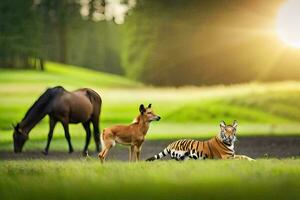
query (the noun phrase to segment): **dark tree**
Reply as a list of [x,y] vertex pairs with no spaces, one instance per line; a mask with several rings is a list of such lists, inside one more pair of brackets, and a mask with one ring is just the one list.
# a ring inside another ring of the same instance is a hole
[[25,68],[33,68],[38,66],[40,54],[40,49],[42,45],[41,40],[41,32],[39,31],[41,28],[41,23],[39,13],[37,12],[37,8],[32,1],[26,0],[22,1],[14,0],[2,0],[0,4],[0,67]]

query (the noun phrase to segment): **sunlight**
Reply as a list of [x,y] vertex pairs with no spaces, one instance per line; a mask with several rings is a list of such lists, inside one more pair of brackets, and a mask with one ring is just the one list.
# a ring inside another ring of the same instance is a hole
[[283,4],[279,11],[277,25],[277,32],[281,40],[288,45],[296,48],[300,48],[300,1],[296,0],[288,0],[287,2]]
[[[136,4],[136,0],[129,0],[125,3],[121,0],[105,0],[105,8],[102,4],[102,1],[96,0],[98,1],[94,1],[92,5],[93,7],[92,20],[97,22],[100,21],[104,20],[113,21],[117,24],[123,24],[125,20],[125,18],[131,8],[132,9]],[[91,9],[91,1],[89,0],[79,0],[80,6],[80,13],[83,19],[87,20],[89,17]]]

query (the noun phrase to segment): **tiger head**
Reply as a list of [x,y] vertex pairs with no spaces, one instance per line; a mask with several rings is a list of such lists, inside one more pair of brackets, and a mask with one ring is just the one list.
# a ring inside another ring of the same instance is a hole
[[231,146],[236,140],[236,131],[237,125],[238,125],[236,120],[235,119],[232,125],[226,125],[224,121],[221,121],[220,124],[220,129],[221,129],[219,137],[224,144]]

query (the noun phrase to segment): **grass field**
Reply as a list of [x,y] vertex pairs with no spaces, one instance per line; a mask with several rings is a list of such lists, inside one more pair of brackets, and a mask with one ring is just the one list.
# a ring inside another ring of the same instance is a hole
[[[162,121],[152,124],[146,139],[198,138],[212,137],[219,131],[218,124],[221,119],[230,122],[235,119],[239,120],[238,136],[271,136],[300,135],[300,82],[255,83],[227,86],[172,88],[156,88],[148,86],[117,76],[88,70],[78,67],[48,62],[46,66],[46,72],[0,70],[0,151],[12,151],[12,131],[11,124],[20,121],[27,110],[41,93],[48,87],[63,85],[66,89],[71,90],[81,87],[90,87],[94,89],[102,96],[103,102],[101,129],[112,124],[121,123],[130,123],[134,117],[138,115],[138,108],[141,103],[147,104],[152,102],[154,111],[162,117]],[[239,161],[210,161],[200,162],[194,161],[180,162],[168,161],[129,163],[111,161],[102,165],[93,157],[74,160],[64,160],[58,161],[38,159],[30,160],[0,161],[0,199],[10,200],[23,199],[123,199],[233,199],[299,199],[300,177],[300,160],[291,158],[282,160],[274,159],[260,159],[255,162]],[[48,130],[48,119],[44,119],[30,134],[30,139],[25,146],[25,150],[42,150],[45,144]],[[85,134],[81,125],[71,125],[70,129],[74,150],[82,150]],[[67,151],[67,146],[61,125],[56,128],[50,150]],[[94,148],[93,141],[90,147]]]
[[147,163],[143,162],[130,164],[126,163],[113,162],[102,165],[93,159],[73,161],[12,161],[0,162],[1,179],[0,180],[0,198],[8,200],[25,199],[131,199],[213,199],[299,199],[300,195],[300,160],[259,160],[255,162],[239,161],[194,161],[180,162],[170,161]]
[[[82,87],[90,87],[96,90],[103,98],[103,107],[101,121],[101,129],[112,124],[130,123],[134,117],[138,115],[138,108],[141,103],[147,104],[152,103],[155,112],[163,118],[160,122],[152,124],[146,139],[161,139],[191,137],[205,138],[213,136],[219,131],[218,124],[221,119],[230,122],[237,118],[239,122],[238,132],[239,136],[250,135],[299,135],[300,123],[300,82],[282,82],[265,84],[261,83],[255,83],[227,86],[200,87],[170,88],[160,88],[146,87],[141,84],[122,77],[93,71],[78,67],[50,62],[46,64],[46,72],[41,72],[28,70],[24,71],[0,70],[0,150],[11,149],[11,124],[20,121],[27,110],[38,96],[48,87],[61,85],[70,90]],[[46,117],[30,134],[30,139],[24,149],[41,149],[44,145],[48,129],[48,121]],[[85,134],[81,125],[71,125],[71,135],[73,143],[81,148]],[[61,149],[66,147],[62,128],[59,124],[55,130],[54,139],[51,149]]]

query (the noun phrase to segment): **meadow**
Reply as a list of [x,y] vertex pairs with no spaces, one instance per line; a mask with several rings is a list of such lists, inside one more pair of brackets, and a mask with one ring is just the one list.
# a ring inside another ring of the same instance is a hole
[[283,160],[268,160],[262,159],[255,162],[241,161],[190,161],[182,162],[170,161],[146,163],[146,162],[133,163],[109,162],[102,165],[96,159],[84,159],[76,161],[48,161],[44,160],[22,161],[0,161],[0,169],[1,173],[0,186],[0,195],[1,199],[11,200],[20,199],[26,200],[33,199],[128,199],[236,199],[299,199],[300,185],[300,160],[287,159]]
[[[27,110],[46,88],[61,85],[70,90],[82,87],[91,87],[99,93],[104,101],[101,116],[101,129],[112,124],[121,123],[130,123],[138,114],[138,108],[141,103],[147,104],[152,102],[154,111],[162,117],[161,121],[152,124],[146,139],[150,140],[184,138],[182,137],[205,138],[212,137],[218,133],[220,119],[230,123],[235,119],[239,121],[238,137],[249,136],[298,136],[300,125],[300,82],[255,83],[226,86],[167,88],[157,88],[145,85],[122,77],[84,69],[79,67],[48,62],[44,72],[25,70],[0,70],[0,151],[12,151],[12,132],[11,123],[15,123],[21,120]],[[33,199],[37,198],[50,199],[190,199],[194,198],[209,199],[227,199],[231,198],[248,199],[299,199],[300,162],[299,158],[273,159],[259,159],[255,162],[225,160],[221,161],[212,160],[203,162],[195,161],[180,162],[166,161],[130,163],[114,161],[109,161],[102,166],[94,155],[87,158],[83,158],[60,160],[51,160],[42,157],[38,159],[4,160],[0,159],[0,199]],[[30,133],[30,139],[25,145],[25,151],[41,151],[45,145],[48,129],[48,119],[44,118]],[[55,131],[50,151],[68,151],[62,128],[59,124]],[[84,142],[85,134],[81,125],[71,125],[70,129],[73,145],[77,151],[82,149]],[[89,149],[95,149],[92,141]]]
[[[48,62],[44,72],[27,70],[0,70],[0,150],[10,150],[12,139],[12,124],[20,121],[27,110],[40,95],[44,92],[46,88],[61,85],[70,91],[82,87],[90,87],[97,91],[103,99],[103,106],[101,116],[101,129],[112,124],[129,123],[138,115],[138,108],[141,103],[147,104],[152,103],[154,111],[162,117],[161,121],[151,125],[147,139],[167,139],[187,137],[200,138],[206,138],[214,136],[219,130],[218,124],[221,119],[229,123],[235,119],[239,121],[238,136],[283,135],[299,135],[300,103],[300,82],[253,83],[227,86],[223,86],[170,88],[157,88],[149,86],[118,76],[94,71],[74,66]],[[30,134],[30,139],[24,149],[42,149],[45,144],[48,130],[48,121],[47,116]],[[81,125],[71,125],[71,135],[75,148],[81,148],[85,134]],[[51,148],[61,150],[66,148],[62,126],[58,125],[55,131]]]

